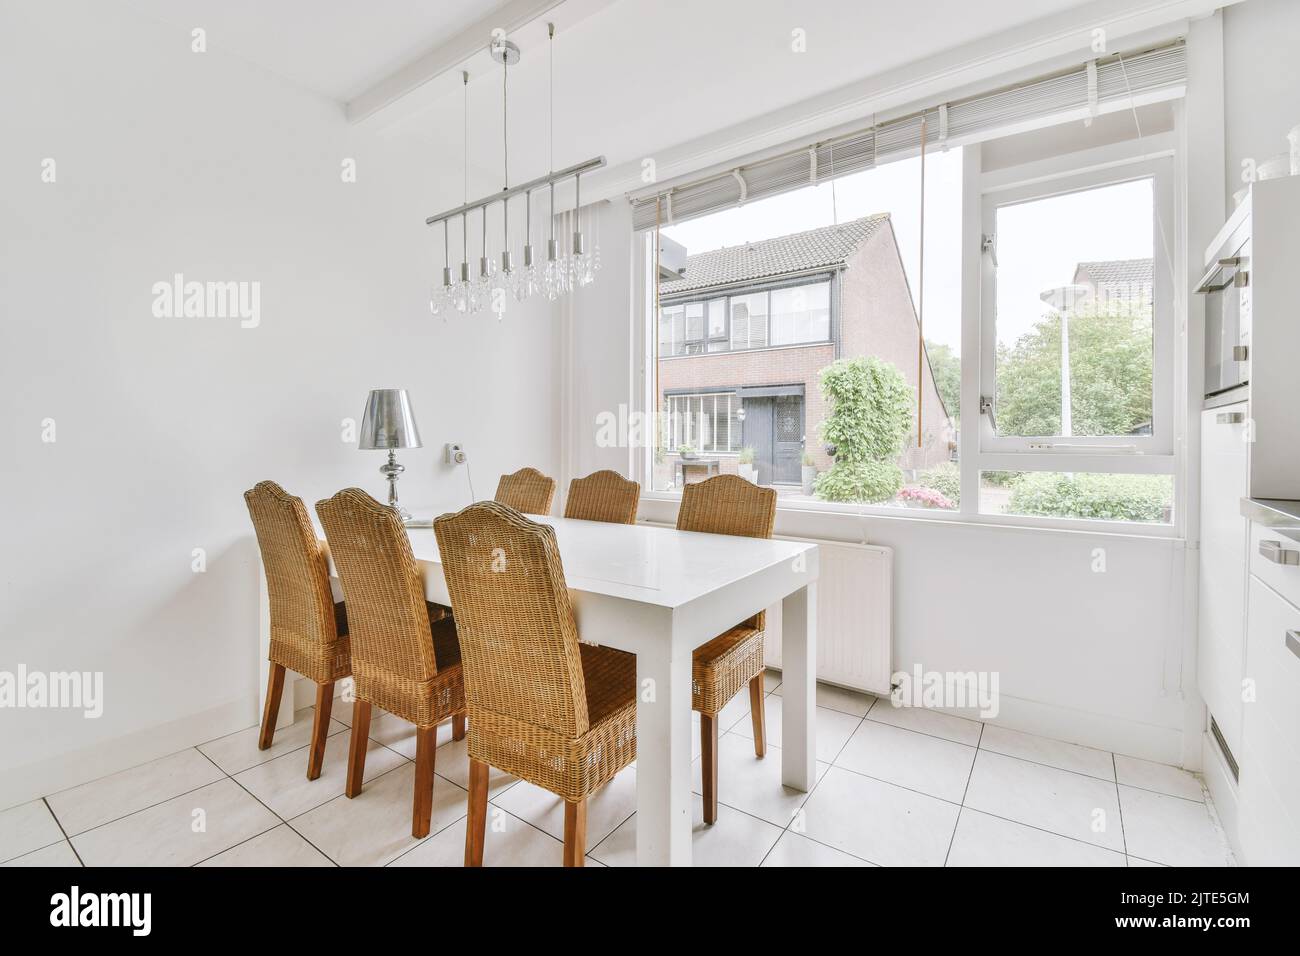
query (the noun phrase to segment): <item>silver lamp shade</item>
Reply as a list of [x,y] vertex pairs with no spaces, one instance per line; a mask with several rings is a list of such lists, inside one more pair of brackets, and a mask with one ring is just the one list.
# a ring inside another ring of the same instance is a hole
[[362,423],[358,448],[362,450],[381,450],[422,447],[418,430],[406,389],[372,389],[369,394]]
[[397,511],[404,522],[411,519],[410,513],[400,506],[395,484],[405,468],[396,461],[395,449],[418,448],[422,445],[406,389],[374,389],[369,394],[360,433],[359,450],[388,450],[388,460],[379,469],[389,482],[388,504]]

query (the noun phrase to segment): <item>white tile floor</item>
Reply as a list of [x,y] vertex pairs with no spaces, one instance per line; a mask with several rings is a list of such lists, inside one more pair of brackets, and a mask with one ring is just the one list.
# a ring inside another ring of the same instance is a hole
[[[766,760],[754,758],[748,696],[741,693],[721,715],[719,816],[714,827],[702,826],[700,797],[695,798],[694,858],[697,864],[754,866],[981,865],[1232,865],[1232,857],[1200,780],[1182,770],[924,710],[899,710],[882,700],[832,687],[818,686],[818,782],[809,795],[780,786],[780,750],[770,743]],[[0,863],[17,866],[104,865],[305,866],[354,865],[459,866],[463,859],[468,761],[463,742],[451,742],[449,726],[439,729],[431,836],[419,841],[409,836],[414,747],[413,728],[388,714],[373,720],[365,790],[353,801],[342,795],[350,709],[338,706],[321,779],[305,780],[311,710],[298,712],[294,724],[278,731],[273,749],[259,752],[255,727],[0,813]],[[562,801],[532,785],[494,771],[485,855],[488,865],[560,865]],[[588,812],[588,861],[593,865],[630,865],[635,859],[635,768],[631,766],[593,797]],[[780,741],[781,711],[780,674],[768,673],[765,707],[769,741]]]

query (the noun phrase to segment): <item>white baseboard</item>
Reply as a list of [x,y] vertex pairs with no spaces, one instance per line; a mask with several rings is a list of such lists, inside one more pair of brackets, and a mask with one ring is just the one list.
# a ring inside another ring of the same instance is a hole
[[0,780],[0,809],[23,803],[127,769],[246,728],[256,723],[258,701],[255,694],[178,720],[7,771]]
[[[984,722],[1010,729],[1174,766],[1181,766],[1183,757],[1183,733],[1176,729],[1141,723],[1113,716],[1073,709],[1015,697],[1002,692],[998,716]],[[966,711],[944,709],[957,716],[979,719],[978,714]]]

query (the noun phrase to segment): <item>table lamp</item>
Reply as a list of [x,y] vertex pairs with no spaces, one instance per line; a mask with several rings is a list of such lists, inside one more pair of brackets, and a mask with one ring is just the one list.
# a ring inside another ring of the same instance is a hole
[[421,447],[421,442],[406,389],[372,389],[369,394],[362,423],[358,448],[362,450],[388,450],[388,460],[379,470],[389,481],[388,505],[396,510],[403,521],[410,520],[412,515],[398,504],[396,482],[405,468],[396,461],[395,450]]

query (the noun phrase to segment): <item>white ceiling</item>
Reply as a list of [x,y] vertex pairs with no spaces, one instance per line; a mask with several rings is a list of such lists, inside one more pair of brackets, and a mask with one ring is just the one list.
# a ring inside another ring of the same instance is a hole
[[[809,123],[823,119],[809,104],[867,80],[888,86],[902,70],[926,60],[925,71],[943,77],[947,50],[964,65],[1021,27],[1052,37],[1057,18],[1076,21],[1066,33],[1086,46],[1088,32],[1079,26],[1116,20],[1187,0],[914,0],[676,0],[566,0],[543,17],[511,34],[523,50],[523,62],[510,70],[511,182],[532,177],[547,169],[547,19],[556,21],[555,68],[554,169],[600,154],[626,169],[679,144],[688,144],[787,108],[806,112]],[[344,103],[506,5],[498,0],[126,0],[157,20],[207,27],[210,51],[223,50]],[[429,136],[457,169],[462,149],[460,64],[411,93],[377,119],[393,135]],[[501,71],[481,52],[463,65],[470,70],[470,131],[471,193],[500,187],[501,125]],[[804,31],[806,52],[791,49],[794,30]]]
[[186,28],[202,27],[207,31],[209,52],[226,52],[280,75],[300,86],[344,102],[446,39],[503,6],[507,0],[273,0],[126,0],[134,9],[156,20]]

